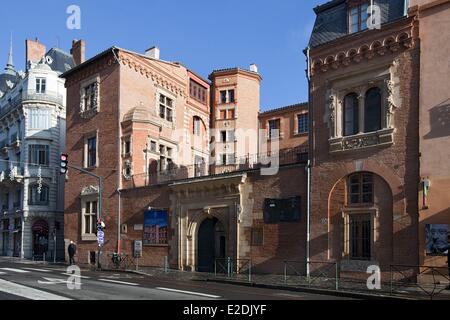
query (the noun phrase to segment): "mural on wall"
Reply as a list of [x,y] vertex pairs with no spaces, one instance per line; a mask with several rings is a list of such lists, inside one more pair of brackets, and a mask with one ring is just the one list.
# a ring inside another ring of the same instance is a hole
[[426,224],[426,255],[434,255],[441,256],[447,255],[447,251],[449,250],[449,240],[448,242],[449,234],[449,225],[445,224]]
[[168,210],[151,210],[144,213],[144,230],[143,245],[163,245],[168,244],[168,240],[167,236],[168,232]]

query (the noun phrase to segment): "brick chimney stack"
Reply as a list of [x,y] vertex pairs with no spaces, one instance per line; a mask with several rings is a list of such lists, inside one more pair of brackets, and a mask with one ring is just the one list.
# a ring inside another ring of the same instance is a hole
[[46,49],[45,45],[41,44],[37,38],[34,40],[30,40],[28,39],[24,42],[26,42],[26,65],[28,69],[28,64],[31,60],[32,63],[37,63],[44,57],[46,53]]
[[70,52],[72,55],[76,65],[79,65],[85,62],[85,41],[83,40],[73,40],[72,44],[72,48]]

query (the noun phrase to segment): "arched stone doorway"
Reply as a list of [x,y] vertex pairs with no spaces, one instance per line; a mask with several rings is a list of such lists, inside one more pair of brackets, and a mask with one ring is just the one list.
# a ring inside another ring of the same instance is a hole
[[48,223],[44,220],[38,220],[33,223],[32,230],[32,245],[33,255],[38,257],[42,256],[48,252],[49,234],[49,228]]
[[197,252],[197,270],[200,272],[213,272],[216,259],[224,259],[226,255],[226,235],[224,226],[216,217],[205,219],[200,226],[198,231]]

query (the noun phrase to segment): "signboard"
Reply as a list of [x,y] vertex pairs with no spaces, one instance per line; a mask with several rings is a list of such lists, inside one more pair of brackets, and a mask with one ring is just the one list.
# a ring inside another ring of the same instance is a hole
[[429,255],[440,256],[446,256],[449,249],[449,229],[450,231],[449,225],[445,224],[426,224],[426,254]]
[[264,219],[265,223],[270,224],[276,224],[282,222],[296,222],[300,221],[301,205],[301,196],[283,199],[265,199],[264,208]]
[[143,245],[142,241],[138,240],[140,241],[134,241],[134,256],[135,258],[139,258],[142,257],[142,249]]
[[102,231],[98,231],[97,236],[98,243],[99,245],[103,245],[104,241],[104,232]]
[[168,237],[167,239],[168,231],[168,210],[149,210],[144,213],[144,230],[143,245],[164,245],[168,244]]

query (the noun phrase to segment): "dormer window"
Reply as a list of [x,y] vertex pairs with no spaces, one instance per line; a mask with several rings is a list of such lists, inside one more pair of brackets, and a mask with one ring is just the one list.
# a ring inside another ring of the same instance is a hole
[[367,22],[369,18],[368,11],[369,7],[369,3],[367,2],[363,2],[356,5],[351,6],[349,9],[349,34],[354,33],[368,29],[367,28]]

